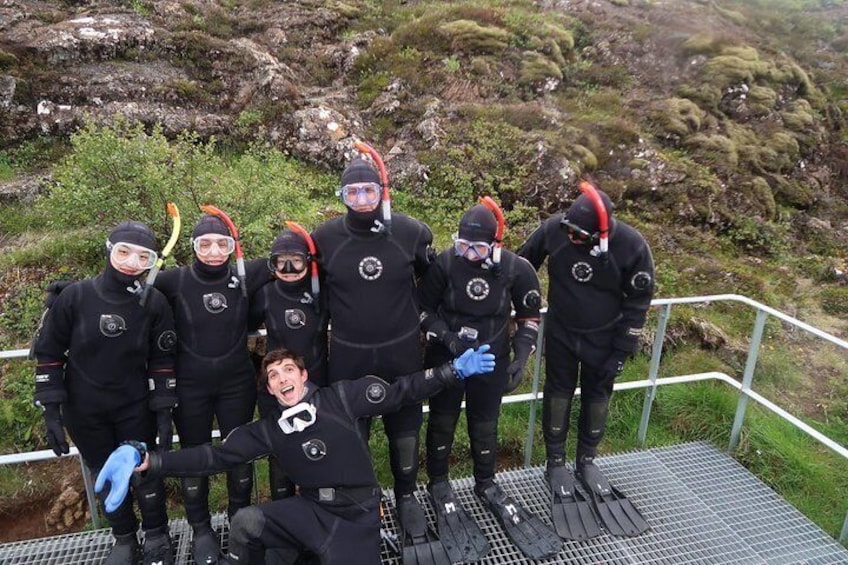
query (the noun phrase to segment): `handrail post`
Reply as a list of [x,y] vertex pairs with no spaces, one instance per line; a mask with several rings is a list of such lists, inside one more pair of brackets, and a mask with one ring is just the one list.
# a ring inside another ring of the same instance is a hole
[[97,500],[95,495],[90,472],[81,454],[78,454],[78,458],[81,466],[83,480],[88,504],[94,529],[99,529],[100,525],[99,514],[97,504]]
[[742,426],[743,425],[748,399],[747,391],[750,391],[763,333],[767,314],[764,310],[758,308],[754,329],[752,335],[742,381],[742,386],[728,446],[728,453],[732,453],[738,444]]
[[652,348],[652,354],[649,367],[649,379],[651,386],[646,390],[641,419],[637,435],[637,439],[640,446],[644,446],[653,402],[655,398],[657,387],[656,381],[662,354],[664,339],[671,310],[672,304],[666,304],[660,309],[657,329]]
[[525,443],[525,450],[524,467],[528,469],[531,465],[537,406],[539,387],[542,353],[546,320],[546,315],[542,314],[540,321],[534,358],[534,366],[532,388],[533,399],[530,403],[530,407],[527,437]]
[[838,541],[843,545],[848,545],[848,513],[846,513],[846,517],[844,521],[840,536]]

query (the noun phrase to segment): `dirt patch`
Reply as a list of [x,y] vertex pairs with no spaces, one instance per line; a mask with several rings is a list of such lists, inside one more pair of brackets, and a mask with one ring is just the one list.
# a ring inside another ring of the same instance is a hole
[[5,477],[4,493],[0,497],[0,543],[18,541],[82,531],[91,522],[78,458],[64,458],[59,460],[32,463],[27,465],[14,466],[12,475]]

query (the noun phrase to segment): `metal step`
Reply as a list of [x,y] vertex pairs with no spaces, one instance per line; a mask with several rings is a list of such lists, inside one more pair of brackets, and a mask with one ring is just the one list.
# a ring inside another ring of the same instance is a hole
[[[709,444],[699,442],[602,457],[596,460],[609,479],[637,505],[652,528],[637,538],[615,538],[605,534],[585,542],[566,541],[559,555],[542,563],[673,564],[800,564],[848,563],[848,551],[725,453]],[[5,544],[0,545],[0,563],[12,565],[38,564],[89,565],[103,560],[113,543],[107,529],[74,534]],[[493,548],[482,564],[514,564],[527,562],[507,539],[497,523],[473,494],[473,479],[465,478],[452,481],[455,490],[468,511],[479,523]],[[548,523],[548,492],[541,467],[500,472],[497,480],[505,490]],[[185,520],[173,520],[171,526],[177,564],[193,564],[190,554],[190,529]],[[218,513],[212,520],[225,548],[228,540],[226,518]],[[425,507],[432,524],[434,519],[424,487],[419,485],[418,497]],[[384,526],[393,533],[397,532],[395,513],[389,512],[384,518]],[[401,565],[401,560],[383,547],[383,564]],[[389,489],[385,493],[390,509],[395,508],[392,493]]]

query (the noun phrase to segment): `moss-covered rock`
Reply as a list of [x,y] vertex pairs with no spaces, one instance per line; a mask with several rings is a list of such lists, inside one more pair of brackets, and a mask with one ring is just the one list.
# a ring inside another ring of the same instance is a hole
[[747,95],[749,111],[756,116],[761,116],[767,114],[774,109],[778,99],[777,93],[773,89],[766,86],[756,85],[752,85]]

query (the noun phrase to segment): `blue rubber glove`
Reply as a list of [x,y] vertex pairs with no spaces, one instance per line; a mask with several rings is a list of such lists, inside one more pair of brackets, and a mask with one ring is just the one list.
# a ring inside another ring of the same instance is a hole
[[95,485],[95,492],[100,493],[104,490],[107,480],[111,486],[110,491],[104,502],[106,513],[114,512],[123,502],[128,492],[130,479],[135,467],[141,463],[142,457],[140,451],[131,445],[121,445],[111,453],[97,477]]
[[469,349],[453,361],[453,367],[456,373],[458,379],[462,380],[475,375],[492,372],[495,367],[495,358],[494,354],[486,353],[490,348],[488,344],[480,346],[477,350]]

